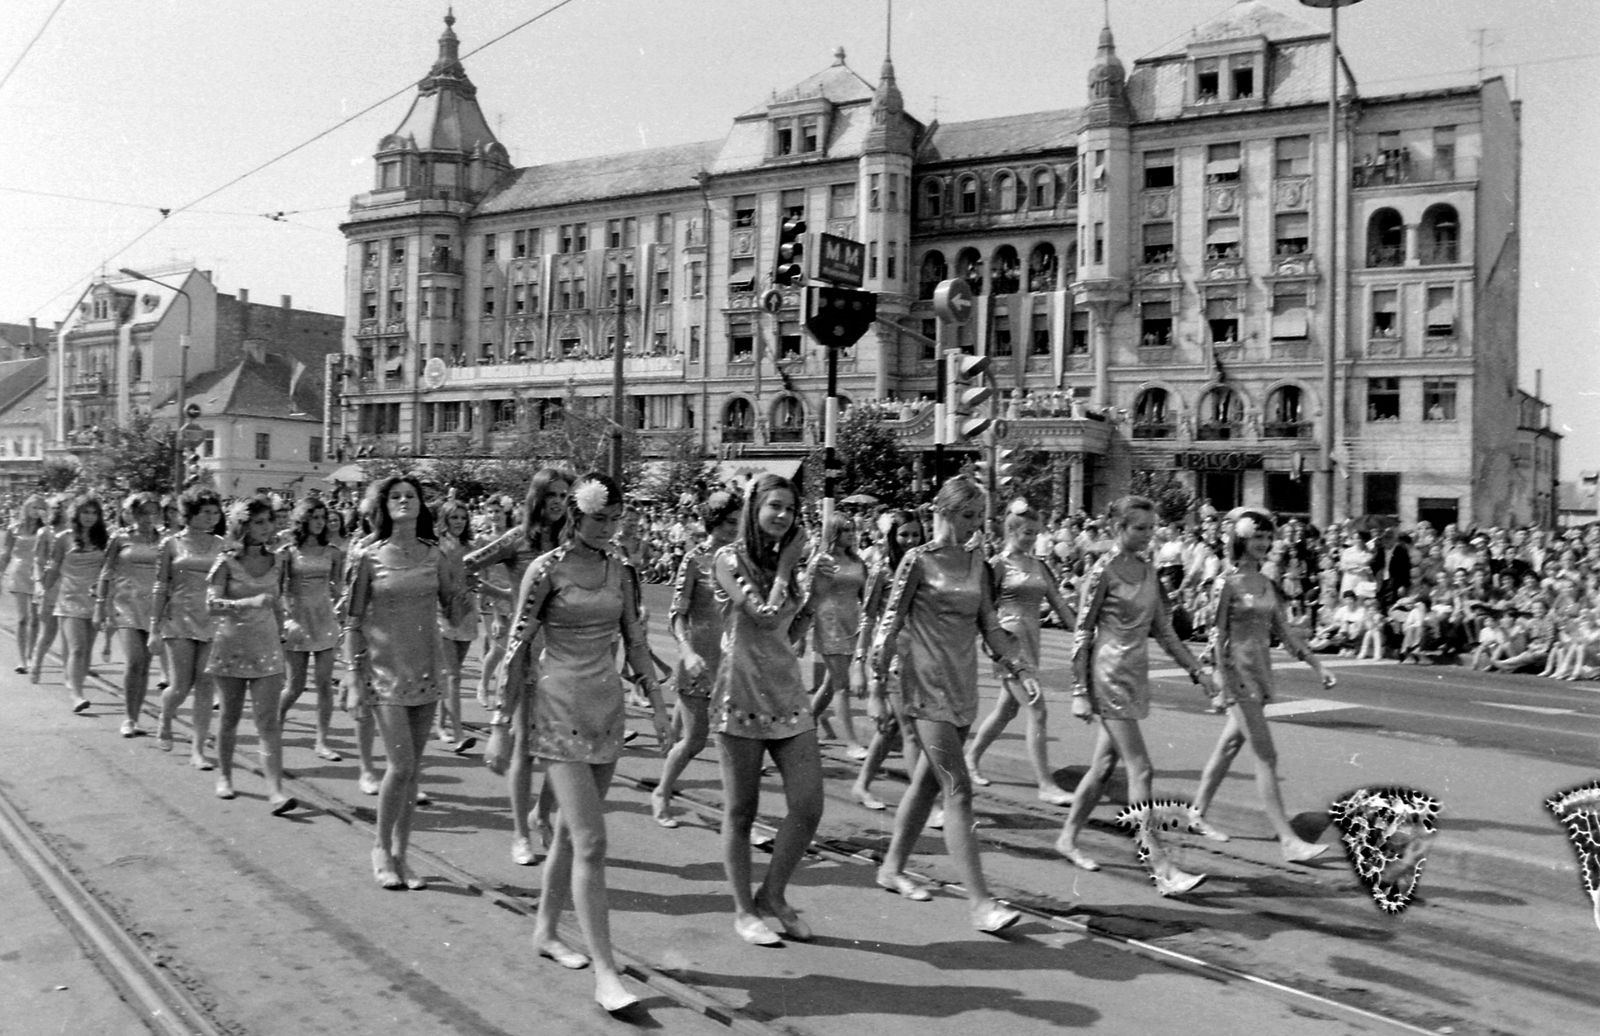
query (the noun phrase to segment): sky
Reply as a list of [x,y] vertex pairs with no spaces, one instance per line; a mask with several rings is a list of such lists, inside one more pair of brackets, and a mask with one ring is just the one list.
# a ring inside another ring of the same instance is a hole
[[[212,271],[220,289],[332,312],[343,310],[344,243],[337,228],[353,195],[372,188],[374,147],[400,120],[435,55],[446,3],[431,0],[7,0],[0,47],[0,322],[50,324],[62,318],[96,271],[193,264]],[[454,5],[463,58],[486,114],[517,166],[723,137],[735,116],[830,63],[838,45],[855,71],[874,81],[885,51],[885,0],[459,0]],[[1600,165],[1600,4],[1585,0],[1365,0],[1341,12],[1340,44],[1364,94],[1437,88],[1502,74],[1523,106],[1521,382],[1531,392],[1538,369],[1563,442],[1563,477],[1600,468],[1600,194],[1592,180]],[[946,122],[1080,106],[1105,7],[1103,0],[901,0],[894,4],[892,45],[898,81],[912,115]],[[1231,7],[1234,0],[1108,0],[1118,52],[1127,66]],[[1266,2],[1319,28],[1328,15],[1290,0]]]

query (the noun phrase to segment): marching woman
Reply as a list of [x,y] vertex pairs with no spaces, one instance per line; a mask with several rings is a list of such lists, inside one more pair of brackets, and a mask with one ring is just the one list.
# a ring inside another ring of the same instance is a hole
[[[441,614],[439,630],[444,643],[448,679],[437,721],[437,738],[458,755],[464,754],[476,744],[476,738],[463,736],[461,708],[461,674],[466,657],[478,633],[479,617],[476,594],[467,594],[464,614],[458,623]],[[473,538],[469,509],[462,503],[451,498],[440,506],[435,522],[441,548],[459,561],[470,546]]]
[[[493,708],[494,686],[505,651],[510,628],[510,615],[515,591],[505,565],[495,564],[477,568],[479,613],[483,620],[483,640],[480,655],[480,680],[477,692],[478,703],[487,710]],[[508,525],[507,498],[492,497],[483,509],[487,536],[491,541],[506,533]]]
[[374,878],[384,889],[425,889],[426,880],[409,872],[405,862],[416,799],[421,761],[432,726],[436,704],[444,692],[448,677],[438,627],[441,612],[457,620],[466,607],[465,583],[458,558],[442,550],[433,537],[432,519],[415,475],[391,475],[375,488],[376,539],[354,559],[345,631],[346,658],[364,705],[371,705],[385,747],[387,766],[379,793],[378,816],[372,859]]
[[1227,721],[1219,742],[1203,770],[1194,806],[1197,818],[1190,828],[1213,842],[1229,839],[1202,818],[1242,745],[1248,743],[1256,755],[1256,783],[1270,822],[1279,839],[1282,854],[1288,862],[1306,862],[1324,853],[1326,846],[1305,841],[1295,833],[1288,820],[1279,788],[1276,750],[1263,710],[1273,691],[1270,651],[1274,637],[1315,671],[1326,689],[1335,685],[1335,676],[1325,670],[1287,619],[1285,594],[1260,571],[1274,543],[1274,525],[1270,514],[1253,508],[1238,508],[1228,514],[1223,532],[1230,544],[1233,567],[1217,579],[1215,613],[1211,637],[1211,656],[1215,663],[1216,707],[1227,712]]
[[[488,544],[470,553],[463,560],[463,567],[469,578],[494,565],[505,565],[511,585],[519,587],[532,560],[556,548],[561,543],[568,510],[568,499],[573,476],[556,467],[545,467],[532,476],[524,505],[524,520]],[[527,717],[524,710],[512,716],[511,732],[517,743],[509,763],[508,780],[513,826],[512,860],[519,865],[532,865],[537,858],[531,842],[530,823],[537,822],[542,842],[548,845],[550,832],[545,808],[536,817],[530,814],[532,803],[532,770],[527,745]],[[483,579],[478,586],[479,592],[493,594],[494,583]]]
[[901,697],[898,690],[899,667],[897,660],[890,662],[889,673],[894,689],[885,686],[866,664],[874,631],[882,615],[896,572],[907,551],[922,544],[925,538],[921,519],[912,511],[899,510],[887,513],[880,518],[880,526],[884,531],[883,547],[869,575],[864,597],[862,627],[856,650],[856,661],[868,670],[868,711],[877,728],[851,792],[856,801],[869,810],[885,810],[887,805],[871,793],[870,786],[896,741],[900,742],[908,774],[915,772],[918,752],[916,739],[904,735],[909,728],[901,714]]
[[[772,916],[787,937],[804,942],[812,931],[787,902],[786,889],[822,817],[823,799],[820,756],[809,699],[792,637],[809,617],[797,574],[805,544],[798,525],[798,492],[789,480],[769,473],[754,481],[744,502],[737,541],[717,551],[713,563],[717,584],[728,603],[722,655],[712,689],[711,728],[718,734],[725,800],[722,830],[724,861],[734,900],[736,933],[755,945],[775,945],[782,940],[760,915]],[[762,760],[769,753],[782,777],[787,809],[773,844],[771,861],[758,892],[751,896],[750,831],[757,814]],[[835,567],[830,560],[816,566],[813,588],[823,593]]]
[[17,613],[16,638],[20,661],[15,671],[20,674],[27,673],[33,656],[34,643],[39,631],[39,610],[38,587],[34,576],[35,554],[40,543],[44,541],[44,523],[48,513],[48,506],[43,495],[33,494],[24,500],[15,522],[0,532],[0,568],[3,572],[3,588],[13,595]]
[[214,679],[221,705],[218,739],[217,798],[234,799],[232,773],[237,731],[247,693],[251,701],[263,770],[268,783],[268,801],[272,815],[284,815],[298,806],[296,800],[283,793],[282,751],[279,703],[284,667],[281,626],[282,556],[269,549],[276,534],[272,504],[257,499],[239,503],[230,537],[238,546],[218,556],[209,576],[208,609],[217,619],[204,671]]
[[851,714],[850,697],[861,693],[862,679],[859,668],[852,675],[852,664],[862,624],[862,606],[868,570],[856,552],[854,525],[850,518],[835,514],[823,532],[821,550],[813,554],[806,581],[811,584],[816,565],[831,560],[834,571],[832,577],[812,594],[814,644],[824,663],[823,681],[812,697],[812,714],[825,727],[828,704],[833,703],[850,759],[864,759],[869,751],[858,739]]
[[90,704],[82,693],[95,637],[99,576],[105,562],[109,536],[100,502],[92,496],[84,495],[72,502],[70,528],[57,535],[52,543],[42,584],[55,592],[54,614],[61,622],[66,642],[65,679],[74,712],[86,711]]
[[98,625],[119,632],[124,660],[124,702],[126,713],[120,731],[123,737],[134,737],[140,733],[137,725],[147,693],[151,658],[150,639],[152,627],[151,592],[156,582],[162,535],[156,526],[160,513],[159,499],[152,492],[130,494],[121,507],[128,523],[111,537],[100,579]]
[[1077,838],[1102,793],[1103,785],[1119,757],[1127,766],[1130,807],[1139,811],[1137,836],[1142,858],[1149,861],[1158,892],[1164,896],[1180,894],[1197,886],[1206,876],[1185,873],[1169,861],[1152,818],[1152,765],[1138,722],[1149,713],[1148,652],[1151,635],[1206,693],[1199,664],[1173,630],[1169,605],[1161,592],[1153,564],[1144,557],[1155,526],[1154,503],[1143,496],[1125,496],[1110,507],[1111,529],[1117,541],[1085,577],[1073,650],[1072,715],[1099,726],[1091,760],[1075,792],[1074,800],[1056,847],[1074,866],[1094,872],[1100,865],[1076,847]]
[[47,585],[43,578],[50,561],[56,539],[67,529],[72,498],[63,493],[50,498],[46,523],[40,531],[33,558],[33,573],[37,596],[38,627],[34,642],[30,676],[30,681],[35,684],[40,681],[44,659],[55,643],[60,627],[55,608],[59,585],[54,582]]
[[219,496],[209,488],[191,487],[180,497],[185,530],[164,540],[160,547],[152,613],[166,646],[171,683],[163,693],[156,745],[165,752],[173,749],[172,723],[180,706],[193,690],[191,765],[201,771],[213,769],[205,754],[212,714],[213,683],[204,672],[215,624],[206,602],[208,577],[223,546],[223,539],[213,533],[223,517]]
[[709,539],[689,550],[681,560],[676,577],[669,618],[672,633],[680,648],[674,682],[677,698],[675,718],[680,737],[667,754],[660,781],[651,794],[652,813],[657,823],[669,829],[680,825],[671,812],[672,789],[689,762],[703,750],[708,739],[710,691],[720,665],[724,615],[713,565],[716,552],[733,542],[738,530],[742,503],[737,495],[724,491],[712,492],[701,512]]
[[[522,709],[529,713],[527,749],[546,763],[546,791],[553,790],[560,811],[545,867],[532,944],[538,953],[569,969],[595,965],[595,1000],[607,1011],[620,1011],[638,1002],[622,983],[611,948],[605,875],[606,837],[603,802],[621,752],[625,721],[624,693],[614,657],[619,638],[650,699],[657,736],[666,745],[668,727],[635,597],[635,585],[609,547],[624,507],[620,487],[606,475],[591,472],[573,487],[562,546],[536,559],[523,577],[501,692],[505,701],[494,715],[488,757],[492,769],[503,769],[518,742],[509,727]],[[556,928],[569,891],[590,952],[586,956],[561,942]],[[543,646],[536,664],[530,656],[540,632]]]
[[[1004,522],[1005,546],[990,562],[996,607],[1002,625],[1019,639],[1024,659],[1034,668],[1039,662],[1041,606],[1047,602],[1068,630],[1073,627],[1072,612],[1060,596],[1054,576],[1031,551],[1039,529],[1039,516],[1023,498],[1012,501]],[[1000,667],[996,667],[1004,692],[998,697],[994,710],[981,724],[966,755],[973,783],[984,787],[992,783],[978,771],[982,755],[1022,707],[1027,709],[1026,742],[1040,800],[1055,805],[1070,805],[1073,796],[1057,785],[1048,761],[1046,704],[1040,695],[1030,699],[1019,683]]]
[[923,751],[897,812],[894,831],[876,878],[881,886],[916,901],[931,899],[929,890],[905,873],[906,861],[926,823],[935,795],[943,792],[945,844],[962,873],[974,928],[994,934],[1019,920],[1020,912],[993,899],[983,874],[971,814],[972,786],[961,747],[977,714],[977,638],[981,636],[1031,701],[1040,695],[1039,685],[1015,638],[1001,626],[995,610],[988,570],[981,553],[967,546],[983,523],[984,493],[972,479],[960,475],[945,482],[934,497],[934,527],[932,541],[908,552],[901,563],[875,638],[872,666],[879,682],[887,679],[890,664],[898,651],[904,715]]
[[334,602],[344,579],[343,551],[334,543],[330,511],[322,500],[306,499],[297,505],[291,517],[292,540],[283,548],[284,602],[283,644],[288,672],[287,686],[278,707],[280,728],[307,685],[308,673],[314,682],[316,695],[314,756],[336,763],[343,757],[328,744],[334,701],[332,676],[340,629]]

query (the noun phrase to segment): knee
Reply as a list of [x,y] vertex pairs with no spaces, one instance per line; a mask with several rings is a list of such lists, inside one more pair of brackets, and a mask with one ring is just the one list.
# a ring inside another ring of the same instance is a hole
[[747,799],[742,797],[738,798],[728,797],[724,807],[724,820],[726,825],[730,825],[735,832],[746,832],[753,824],[758,812],[756,800],[753,796]]
[[603,826],[592,830],[569,831],[574,861],[581,865],[596,866],[604,864],[607,852],[607,837]]
[[1245,739],[1241,732],[1236,732],[1222,739],[1221,747],[1223,754],[1229,758],[1236,756],[1244,745]]
[[1257,746],[1255,752],[1259,765],[1266,769],[1275,771],[1278,763],[1278,758],[1274,747],[1267,746]]

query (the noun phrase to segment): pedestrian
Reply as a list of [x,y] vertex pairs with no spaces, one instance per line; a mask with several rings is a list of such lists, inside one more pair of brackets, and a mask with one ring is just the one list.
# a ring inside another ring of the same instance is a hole
[[[797,522],[799,495],[792,481],[770,473],[755,480],[744,499],[737,540],[716,552],[714,566],[718,586],[728,602],[722,654],[712,693],[711,724],[721,751],[724,810],[721,833],[724,862],[734,901],[734,931],[748,943],[775,946],[782,938],[762,918],[774,917],[785,936],[798,941],[810,940],[812,931],[787,901],[787,887],[821,819],[823,804],[821,764],[810,700],[792,637],[809,616],[798,576],[805,543]],[[777,768],[784,788],[786,811],[773,842],[772,857],[759,889],[751,893],[750,832],[757,814],[762,760],[769,754]],[[824,590],[835,569],[832,562],[821,562],[814,571],[813,591]]]
[[1218,743],[1202,772],[1191,829],[1210,841],[1225,842],[1229,837],[1208,823],[1203,817],[1240,749],[1248,742],[1257,759],[1255,783],[1286,862],[1304,863],[1322,854],[1328,847],[1303,840],[1291,827],[1282,801],[1277,770],[1277,755],[1264,710],[1274,691],[1270,651],[1275,640],[1311,667],[1326,690],[1336,683],[1287,620],[1287,603],[1279,587],[1261,573],[1261,565],[1271,548],[1274,533],[1272,515],[1256,508],[1235,508],[1224,521],[1232,565],[1216,582],[1216,617],[1211,638],[1211,655],[1215,668],[1215,708],[1228,716]]
[[872,639],[886,604],[898,567],[908,551],[922,544],[926,538],[921,519],[912,511],[899,510],[884,513],[880,522],[884,529],[883,550],[873,566],[864,595],[862,631],[856,647],[856,661],[866,672],[868,691],[868,711],[876,730],[851,791],[852,797],[866,809],[877,811],[886,809],[886,804],[870,792],[871,783],[896,742],[900,743],[908,775],[915,772],[918,753],[917,740],[907,733],[910,728],[902,713],[902,697],[899,690],[900,663],[897,657],[889,663],[887,681],[879,679],[869,661]]
[[[504,564],[491,564],[477,568],[474,574],[478,582],[478,604],[482,625],[483,638],[480,654],[480,680],[477,692],[478,703],[486,710],[493,708],[493,688],[505,651],[515,590]],[[492,542],[507,532],[509,498],[493,497],[484,505],[484,537]]]
[[20,661],[15,670],[20,675],[28,672],[40,626],[38,586],[34,575],[36,551],[45,538],[48,504],[41,494],[31,494],[23,502],[14,521],[0,533],[0,568],[3,572],[2,587],[13,595],[17,616],[16,639]]
[[[461,704],[461,679],[466,656],[478,634],[479,618],[476,593],[469,593],[466,598],[467,604],[460,621],[453,621],[441,614],[439,631],[444,644],[447,673],[447,684],[437,719],[437,738],[456,755],[463,755],[477,744],[476,738],[463,735]],[[434,520],[441,548],[459,559],[465,555],[473,541],[470,514],[464,503],[451,498],[440,505]]]
[[73,712],[84,712],[91,706],[82,692],[95,637],[98,606],[97,590],[110,539],[101,502],[90,494],[78,496],[71,506],[71,525],[50,542],[42,584],[54,591],[55,603],[53,613],[60,620],[66,643],[64,674]]
[[711,494],[701,512],[708,537],[685,554],[677,570],[669,619],[671,631],[680,649],[673,682],[677,698],[675,718],[679,738],[665,757],[661,778],[651,795],[652,816],[665,829],[680,826],[670,810],[674,786],[689,762],[702,751],[709,737],[709,706],[711,690],[720,665],[725,614],[712,564],[717,551],[733,542],[738,531],[742,501],[737,494],[720,490]]
[[398,473],[377,484],[374,490],[375,539],[354,560],[344,636],[346,662],[358,686],[361,704],[370,705],[386,749],[387,767],[380,786],[372,864],[375,881],[385,889],[425,889],[427,880],[407,869],[406,857],[417,798],[421,763],[437,703],[445,689],[446,667],[437,630],[441,612],[458,619],[465,608],[465,584],[459,560],[439,547],[417,476]]
[[38,632],[34,640],[30,677],[30,682],[36,684],[40,682],[45,657],[54,645],[60,628],[59,618],[54,614],[59,586],[54,582],[46,584],[42,576],[49,564],[55,541],[67,529],[72,498],[65,494],[58,494],[49,500],[48,516],[37,543],[33,559],[33,575],[37,593]]
[[1098,728],[1091,758],[1055,847],[1072,864],[1084,870],[1097,871],[1100,865],[1077,846],[1079,834],[1099,801],[1107,778],[1119,758],[1126,764],[1130,806],[1135,819],[1141,858],[1149,863],[1158,892],[1165,897],[1189,891],[1205,879],[1203,874],[1186,874],[1168,859],[1154,820],[1152,763],[1138,723],[1149,713],[1148,652],[1152,636],[1209,696],[1209,685],[1202,679],[1200,665],[1172,628],[1168,603],[1161,593],[1153,565],[1144,556],[1155,523],[1154,502],[1143,496],[1126,496],[1113,503],[1108,514],[1115,544],[1084,578],[1073,648],[1072,714]]
[[205,754],[212,714],[213,684],[204,669],[213,636],[215,622],[206,605],[208,577],[224,541],[213,532],[222,518],[221,500],[213,490],[196,486],[185,491],[180,501],[185,530],[164,540],[160,547],[152,615],[165,643],[169,666],[170,684],[163,693],[156,746],[165,752],[173,749],[172,724],[181,705],[193,690],[191,766],[204,772],[214,768]]
[[282,752],[279,700],[283,686],[284,662],[281,621],[282,555],[270,549],[276,533],[273,506],[260,498],[237,503],[229,538],[234,546],[219,555],[208,577],[207,607],[217,620],[204,671],[214,680],[221,706],[218,734],[216,797],[227,800],[236,796],[232,778],[235,743],[246,696],[250,698],[262,767],[268,786],[268,803],[272,814],[279,817],[297,808],[298,802],[283,791]]
[[822,541],[807,567],[805,581],[809,584],[818,565],[832,562],[833,576],[810,595],[815,617],[812,625],[813,641],[824,667],[822,681],[812,695],[811,708],[814,719],[827,728],[827,707],[832,703],[849,757],[856,760],[865,759],[868,749],[859,741],[852,717],[851,698],[863,694],[864,682],[860,667],[851,665],[862,624],[862,603],[868,570],[856,551],[854,526],[848,517],[834,514],[823,531]]
[[[626,717],[622,682],[613,659],[620,640],[649,697],[659,741],[666,745],[668,722],[653,671],[646,634],[639,620],[634,584],[609,546],[623,511],[623,495],[617,483],[603,474],[589,473],[573,486],[561,546],[535,559],[523,577],[501,690],[504,701],[491,720],[492,735],[487,754],[492,769],[503,770],[519,743],[509,728],[524,709],[529,716],[527,747],[546,764],[546,781],[560,807],[545,867],[533,937],[535,952],[571,969],[595,966],[595,1000],[608,1012],[626,1009],[638,1001],[623,985],[612,953],[605,868],[607,846],[603,802],[621,752]],[[588,945],[587,956],[562,942],[556,929],[569,892]],[[530,657],[539,633],[544,634],[537,662]]]
[[[492,565],[505,565],[511,586],[519,588],[530,562],[561,545],[573,475],[560,467],[542,468],[533,475],[524,501],[523,520],[486,545],[466,555],[462,565],[469,579]],[[548,848],[551,831],[546,807],[532,814],[532,763],[527,748],[527,720],[525,703],[518,702],[522,711],[511,715],[511,734],[516,741],[507,772],[513,826],[512,861],[522,866],[532,865],[537,858],[532,846],[530,826],[537,826],[542,844]],[[493,580],[479,583],[479,593],[494,592]],[[504,671],[503,661],[495,672]]]
[[[1039,529],[1038,514],[1024,498],[1014,499],[1004,520],[1005,545],[989,562],[995,603],[1001,625],[1019,640],[1023,659],[1036,671],[1039,661],[1042,610],[1047,604],[1068,631],[1074,628],[1072,612],[1063,599],[1048,568],[1028,551]],[[1026,744],[1039,800],[1054,805],[1071,805],[1072,795],[1058,786],[1048,760],[1047,709],[1042,694],[1030,698],[1020,683],[1000,664],[995,669],[1003,687],[994,709],[980,726],[965,756],[973,783],[985,787],[992,782],[979,771],[979,762],[987,749],[1022,708],[1027,710]]]
[[100,580],[97,625],[119,631],[125,665],[123,687],[125,714],[120,731],[123,737],[138,736],[138,723],[147,692],[151,658],[150,637],[153,626],[152,590],[157,580],[161,535],[156,525],[161,510],[157,495],[144,492],[130,495],[121,505],[126,524],[111,536]]
[[973,831],[972,786],[962,746],[977,715],[977,640],[980,635],[1032,701],[1040,695],[1039,685],[1014,636],[999,625],[987,566],[981,553],[969,545],[983,524],[984,493],[974,480],[961,475],[944,482],[933,501],[933,535],[929,543],[909,551],[901,562],[875,638],[871,664],[879,681],[887,680],[890,662],[900,653],[903,711],[923,751],[897,811],[893,835],[877,874],[878,885],[914,900],[931,899],[928,889],[905,874],[906,861],[925,825],[936,794],[943,794],[945,842],[962,875],[974,928],[992,934],[1016,923],[1021,914],[992,897],[984,876]]
[[333,669],[341,631],[334,602],[344,583],[344,553],[333,541],[330,510],[320,499],[307,499],[298,504],[291,515],[291,538],[281,551],[283,558],[284,649],[287,667],[287,683],[279,709],[280,728],[304,690],[310,676],[316,690],[314,755],[326,761],[339,762],[343,757],[328,744],[334,706]]

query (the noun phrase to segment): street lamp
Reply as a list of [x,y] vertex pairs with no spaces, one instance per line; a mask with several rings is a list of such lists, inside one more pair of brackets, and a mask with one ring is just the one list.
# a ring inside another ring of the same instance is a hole
[[1329,241],[1327,289],[1328,298],[1327,325],[1323,372],[1324,418],[1321,437],[1324,492],[1318,518],[1325,529],[1333,520],[1336,478],[1333,466],[1333,457],[1337,443],[1336,432],[1336,361],[1335,348],[1337,325],[1339,231],[1337,219],[1343,175],[1337,161],[1339,85],[1338,15],[1340,7],[1351,6],[1361,0],[1299,0],[1303,6],[1330,10],[1330,90],[1328,102],[1329,162]]
[[175,494],[183,483],[182,437],[181,433],[184,423],[188,420],[186,414],[186,389],[188,358],[192,328],[192,298],[184,288],[161,281],[129,268],[120,268],[120,272],[125,276],[159,285],[182,295],[185,301],[185,329],[180,339],[181,354],[180,363],[180,382],[178,387],[176,413],[176,429],[174,434],[173,489]]

